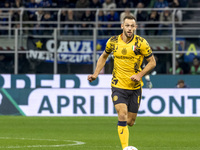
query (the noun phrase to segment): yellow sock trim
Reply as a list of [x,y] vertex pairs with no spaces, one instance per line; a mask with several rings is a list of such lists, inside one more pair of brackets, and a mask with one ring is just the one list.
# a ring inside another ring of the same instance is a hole
[[129,133],[128,126],[118,126],[118,134],[120,139],[121,145],[123,149],[128,146],[129,138]]

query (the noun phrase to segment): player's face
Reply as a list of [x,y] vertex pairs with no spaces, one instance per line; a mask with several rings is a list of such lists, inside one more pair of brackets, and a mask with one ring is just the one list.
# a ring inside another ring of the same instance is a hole
[[179,83],[178,86],[180,88],[184,88],[184,83]]
[[125,19],[123,24],[121,24],[121,28],[123,29],[123,35],[124,33],[127,38],[131,38],[133,36],[134,32],[135,31],[137,27],[136,23],[134,19]]

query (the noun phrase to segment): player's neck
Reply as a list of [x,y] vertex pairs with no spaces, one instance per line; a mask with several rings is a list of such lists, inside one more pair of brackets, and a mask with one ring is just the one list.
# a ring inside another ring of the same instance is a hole
[[126,43],[128,43],[133,39],[134,35],[133,36],[129,38],[122,33],[121,35],[121,39]]

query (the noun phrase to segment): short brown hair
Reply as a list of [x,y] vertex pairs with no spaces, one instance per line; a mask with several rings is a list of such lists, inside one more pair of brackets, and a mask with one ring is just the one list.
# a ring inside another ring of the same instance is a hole
[[184,80],[178,80],[178,84],[183,83],[184,85]]
[[124,23],[125,19],[129,19],[132,20],[132,19],[136,21],[136,18],[135,17],[131,15],[128,15],[124,17],[123,21]]

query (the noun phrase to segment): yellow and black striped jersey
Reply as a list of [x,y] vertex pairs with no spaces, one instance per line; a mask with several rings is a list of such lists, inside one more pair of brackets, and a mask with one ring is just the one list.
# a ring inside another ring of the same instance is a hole
[[152,51],[147,41],[143,38],[137,35],[133,35],[135,36],[127,43],[126,43],[122,40],[121,35],[117,35],[119,36],[114,36],[110,38],[107,42],[105,52],[109,54],[112,52],[114,57],[114,65],[112,75],[113,75],[111,85],[113,87],[117,87],[117,88],[133,90],[138,89],[142,86],[143,86],[143,82],[142,79],[138,82],[133,81],[129,78],[134,74],[138,73],[142,70],[141,67],[144,58],[148,58],[152,55]]

